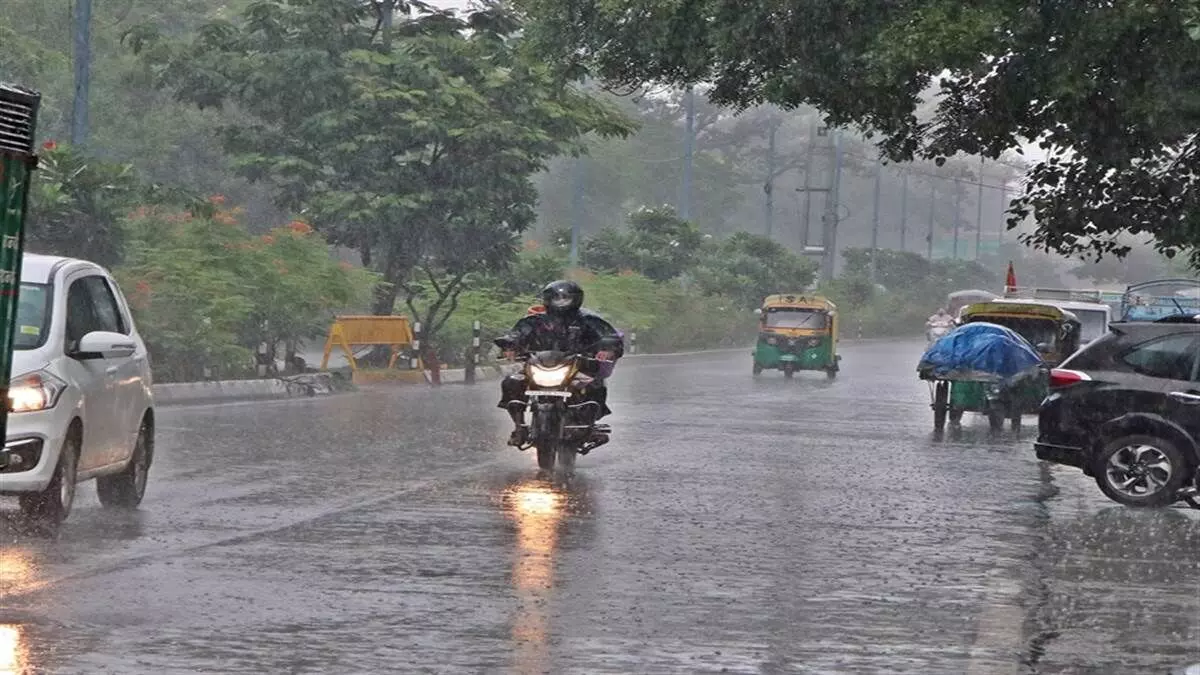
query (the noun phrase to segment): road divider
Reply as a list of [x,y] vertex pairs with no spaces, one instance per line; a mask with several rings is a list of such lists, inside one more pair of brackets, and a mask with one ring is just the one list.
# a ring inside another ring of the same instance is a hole
[[[356,387],[343,374],[336,372],[319,372],[269,379],[207,381],[201,382],[157,384],[153,387],[156,403],[163,406],[186,405],[229,401],[278,399],[322,396],[352,390]],[[621,360],[640,361],[661,358],[729,354],[749,352],[750,346],[742,347],[662,353],[648,353],[628,354]],[[506,365],[494,364],[480,364],[475,370],[473,381],[478,382],[499,380],[503,375]],[[468,383],[465,369],[443,369],[441,377],[443,383],[460,384]],[[896,340],[896,338],[865,338],[861,339],[842,339],[843,343],[872,343]],[[393,384],[414,384],[422,380],[415,378],[388,379]],[[424,381],[429,381],[426,373]]]

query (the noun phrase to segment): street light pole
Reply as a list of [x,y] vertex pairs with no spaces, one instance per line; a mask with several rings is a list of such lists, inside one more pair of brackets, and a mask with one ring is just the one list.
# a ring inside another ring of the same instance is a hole
[[685,97],[686,119],[684,157],[684,162],[679,211],[681,219],[690,221],[690,203],[692,191],[694,142],[695,142],[695,112],[694,87],[688,87]]
[[957,260],[958,258],[960,225],[961,217],[961,180],[956,177],[954,181],[955,197],[954,228],[952,259]]
[[584,170],[583,157],[575,158],[573,169],[573,186],[571,232],[569,258],[569,266],[572,270],[578,267],[578,255],[581,224],[583,218],[584,184],[583,176]]
[[977,200],[977,225],[975,255],[975,260],[980,260],[980,247],[982,239],[983,198],[984,186],[983,175],[984,157],[980,157],[979,182]]
[[812,169],[814,164],[813,157],[815,148],[816,126],[816,120],[810,120],[808,146],[805,160],[804,181],[803,189],[805,193],[804,198],[804,207],[802,223],[802,247],[808,247],[810,232],[810,220],[812,195],[811,182]]
[[836,266],[836,240],[843,153],[842,152],[842,138],[840,130],[833,129],[834,160],[831,165],[832,181],[825,214],[823,220],[824,231],[823,235],[823,262],[822,279],[827,282],[833,280]]
[[768,239],[772,237],[774,208],[773,195],[773,184],[775,176],[776,144],[777,131],[778,127],[776,121],[772,119],[770,125],[768,136],[767,163],[767,173],[764,187],[765,197],[764,212],[765,234]]
[[871,282],[875,283],[877,276],[877,265],[878,243],[880,208],[881,187],[882,171],[882,163],[877,161],[875,174],[874,193],[874,202],[872,232],[871,243],[871,253],[869,275]]
[[927,259],[932,262],[933,258],[936,207],[937,197],[937,192],[936,183],[931,182],[930,193],[930,202],[928,228],[927,243]]
[[88,108],[90,81],[91,39],[90,28],[92,13],[92,0],[76,0],[75,7],[74,48],[74,94],[71,124],[71,144],[78,146],[86,142],[89,127]]
[[902,174],[901,209],[900,238],[900,251],[906,251],[907,208],[908,176],[907,169]]

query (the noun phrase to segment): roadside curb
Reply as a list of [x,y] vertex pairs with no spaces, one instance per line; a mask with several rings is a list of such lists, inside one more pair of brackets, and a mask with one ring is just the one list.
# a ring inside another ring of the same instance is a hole
[[[324,379],[319,372],[316,377],[249,380],[233,380],[155,384],[153,390],[156,404],[167,406],[195,405],[220,402],[264,400],[322,396],[337,393],[336,389],[319,381]],[[674,357],[730,354],[747,352],[753,348],[749,345],[744,347],[664,353],[653,353],[627,354],[624,359],[639,360]],[[504,366],[489,364],[476,367],[475,382],[492,381],[502,378]],[[465,368],[442,370],[441,379],[443,384],[465,384]],[[843,338],[840,343],[876,343],[909,338]]]

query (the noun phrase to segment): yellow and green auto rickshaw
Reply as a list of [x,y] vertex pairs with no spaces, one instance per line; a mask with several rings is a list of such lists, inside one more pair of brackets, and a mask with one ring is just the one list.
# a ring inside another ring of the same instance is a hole
[[835,305],[824,297],[800,294],[779,294],[766,297],[757,313],[760,318],[759,336],[753,355],[753,374],[758,375],[765,369],[780,369],[788,379],[798,370],[820,370],[826,372],[828,379],[834,379],[839,369],[840,357],[837,353],[838,319]]
[[[1009,328],[1027,341],[1038,353],[1048,367],[1055,367],[1079,348],[1080,334],[1080,323],[1073,313],[1054,306],[1006,301],[973,303],[962,310],[961,323],[987,322]],[[1022,415],[1036,413],[1048,391],[1048,379],[1043,376],[1035,379],[1026,380],[1002,393],[1002,406],[998,407],[987,383],[970,381],[957,381],[949,383],[946,391],[937,394],[944,399],[943,405],[952,424],[959,424],[965,411],[986,414],[993,429],[998,431],[1006,418],[1011,420],[1013,430],[1020,428]],[[937,416],[938,408],[935,399],[935,428],[940,428]]]
[[968,306],[962,312],[961,320],[963,324],[982,321],[1008,327],[1023,337],[1035,347],[1049,367],[1055,367],[1079,349],[1081,326],[1079,319],[1071,312],[1051,305],[1001,301],[976,303]]

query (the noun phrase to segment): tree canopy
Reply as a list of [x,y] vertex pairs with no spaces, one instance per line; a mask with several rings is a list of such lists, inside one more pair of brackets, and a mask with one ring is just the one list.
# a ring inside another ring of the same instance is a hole
[[236,20],[212,20],[190,39],[173,40],[142,30],[132,36],[134,44],[161,79],[178,97],[203,108],[233,105],[247,116],[223,126],[224,147],[247,177],[275,185],[280,205],[306,217],[335,244],[355,248],[386,282],[374,305],[375,313],[392,313],[399,292],[430,340],[451,313],[470,276],[504,267],[515,255],[520,234],[535,221],[537,194],[532,178],[555,155],[580,151],[585,134],[622,135],[631,129],[624,116],[561,78],[547,65],[525,56],[515,19],[500,6],[487,6],[460,17],[416,3],[395,3],[417,13],[395,25],[372,4],[353,0],[264,0],[250,5]]
[[768,101],[786,107],[814,105],[837,125],[859,125],[879,133],[881,147],[891,159],[951,157],[962,152],[993,157],[1028,140],[1039,142],[1049,155],[1031,170],[1025,192],[1013,206],[1011,226],[1030,213],[1038,223],[1028,242],[1066,254],[1125,253],[1119,233],[1151,234],[1166,253],[1191,249],[1200,244],[1200,147],[1193,137],[1200,126],[1200,52],[1197,3],[1168,1],[1023,3],[995,0],[963,4],[929,0],[906,2],[840,2],[780,3],[767,0],[729,1],[518,0],[531,21],[529,31],[545,53],[574,70],[588,70],[616,86],[634,87],[649,83],[711,83],[713,100],[740,108]]

